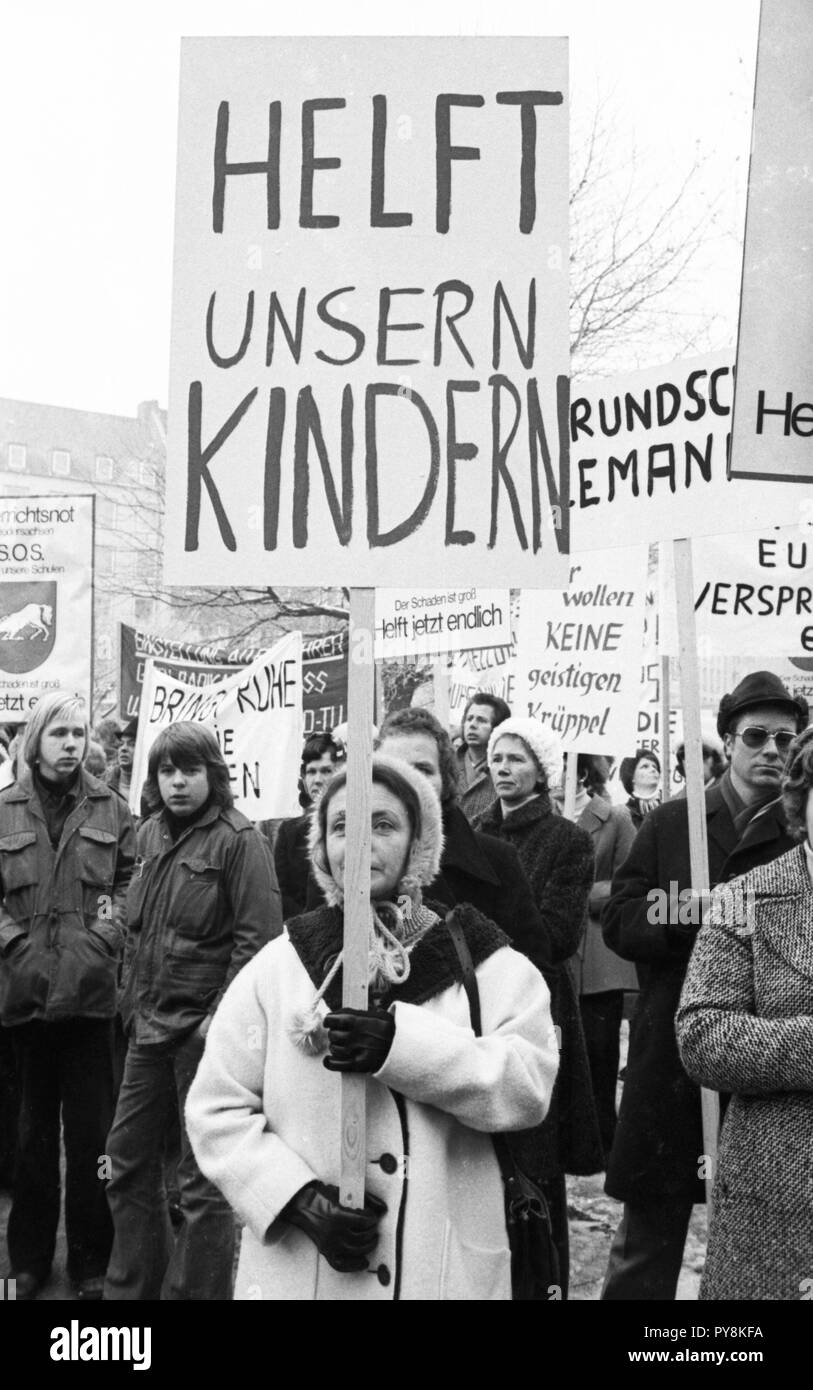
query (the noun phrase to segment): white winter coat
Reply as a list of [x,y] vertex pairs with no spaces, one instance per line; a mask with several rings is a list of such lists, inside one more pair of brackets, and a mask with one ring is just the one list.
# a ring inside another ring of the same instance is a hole
[[[421,1003],[394,1002],[395,1036],[385,1064],[367,1083],[367,1189],[388,1205],[367,1272],[349,1274],[334,1272],[305,1233],[275,1218],[297,1191],[314,1178],[333,1185],[339,1182],[340,1078],[294,1044],[288,1032],[294,1013],[313,1004],[314,984],[287,935],[262,949],[232,982],[211,1024],[202,1061],[188,1097],[185,1122],[200,1169],[219,1187],[245,1225],[234,1298],[273,1300],[403,1299],[510,1300],[510,1267],[501,1179],[489,1134],[535,1126],[547,1111],[559,1061],[546,984],[532,963],[503,944],[476,965],[484,1037],[473,1037],[466,994],[455,982]],[[413,961],[436,931],[435,927],[413,952]],[[426,971],[415,971],[425,990]]]

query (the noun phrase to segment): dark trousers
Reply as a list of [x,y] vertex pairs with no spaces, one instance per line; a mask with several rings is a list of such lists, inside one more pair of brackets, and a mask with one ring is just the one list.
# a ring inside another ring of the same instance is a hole
[[11,1188],[15,1163],[19,1114],[19,1102],[12,1034],[10,1030],[0,1027],[0,1188]]
[[579,1001],[594,1098],[605,1157],[610,1154],[617,1121],[616,1099],[620,1054],[620,1031],[623,1013],[624,991],[615,990],[581,996]]
[[566,1179],[563,1172],[556,1176],[540,1182],[548,1203],[551,1219],[551,1234],[559,1259],[559,1278],[563,1300],[567,1300],[569,1283],[569,1233],[567,1215],[567,1198]]
[[684,1248],[693,1204],[691,1200],[681,1197],[665,1196],[657,1201],[638,1204],[625,1204],[623,1216],[611,1246],[607,1271],[601,1300],[674,1300],[682,1264]]
[[11,1028],[20,1098],[17,1166],[7,1237],[11,1269],[16,1273],[28,1272],[44,1280],[52,1265],[60,1213],[60,1115],[61,1111],[66,1163],[65,1208],[68,1276],[75,1282],[105,1274],[113,1233],[104,1189],[106,1142],[113,1111],[114,1091],[110,1021],[75,1019],[57,1023],[33,1022]]
[[[183,1119],[186,1098],[203,1051],[203,1042],[195,1032],[170,1045],[144,1046],[130,1043],[113,1127],[107,1144],[113,1170],[107,1193],[114,1224],[114,1242],[104,1290],[104,1300],[231,1300],[235,1226],[232,1210],[217,1189],[202,1175],[194,1159]],[[180,1154],[177,1171],[182,1223],[174,1237],[169,1217],[163,1160],[168,1129],[175,1114],[181,1115]]]

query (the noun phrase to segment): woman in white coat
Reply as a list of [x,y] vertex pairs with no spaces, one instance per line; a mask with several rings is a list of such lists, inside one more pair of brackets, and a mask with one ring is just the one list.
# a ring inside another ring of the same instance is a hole
[[[197,1162],[245,1222],[235,1298],[276,1300],[397,1299],[511,1299],[510,1262],[501,1178],[490,1134],[537,1126],[547,1113],[558,1060],[547,987],[533,964],[511,949],[500,930],[470,907],[456,908],[476,968],[484,1036],[475,1038],[452,939],[442,918],[421,901],[421,889],[438,871],[442,842],[440,803],[429,781],[403,763],[378,755],[374,760],[372,796],[370,1006],[366,1012],[341,1008],[342,897],[346,784],[344,768],[330,782],[314,815],[310,857],[329,905],[288,922],[286,935],[265,947],[231,984],[211,1024],[203,1060],[188,1096],[186,1120]],[[349,1211],[338,1204],[340,1145],[340,1076],[343,1071],[367,1072],[367,1179],[364,1211]]]

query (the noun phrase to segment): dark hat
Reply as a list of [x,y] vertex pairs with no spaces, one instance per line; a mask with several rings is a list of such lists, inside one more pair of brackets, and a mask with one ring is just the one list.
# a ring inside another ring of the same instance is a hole
[[126,737],[135,740],[137,736],[138,724],[138,718],[134,717],[121,724],[119,732],[120,737]]
[[778,676],[768,671],[758,671],[745,677],[731,694],[724,695],[720,703],[716,724],[718,734],[723,739],[729,728],[732,719],[743,710],[768,704],[786,707],[792,713],[797,725],[797,730],[807,725],[809,714],[808,703],[802,695],[794,698]]

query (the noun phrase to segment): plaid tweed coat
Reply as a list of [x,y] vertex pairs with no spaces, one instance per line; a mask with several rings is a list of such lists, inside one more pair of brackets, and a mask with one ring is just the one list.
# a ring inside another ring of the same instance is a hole
[[678,1044],[684,1067],[696,1081],[712,1089],[733,1092],[722,1130],[706,1265],[700,1291],[701,1299],[794,1301],[810,1297],[813,1286],[813,885],[802,845],[779,858],[715,889],[708,921],[700,931],[688,969],[676,1021]]

